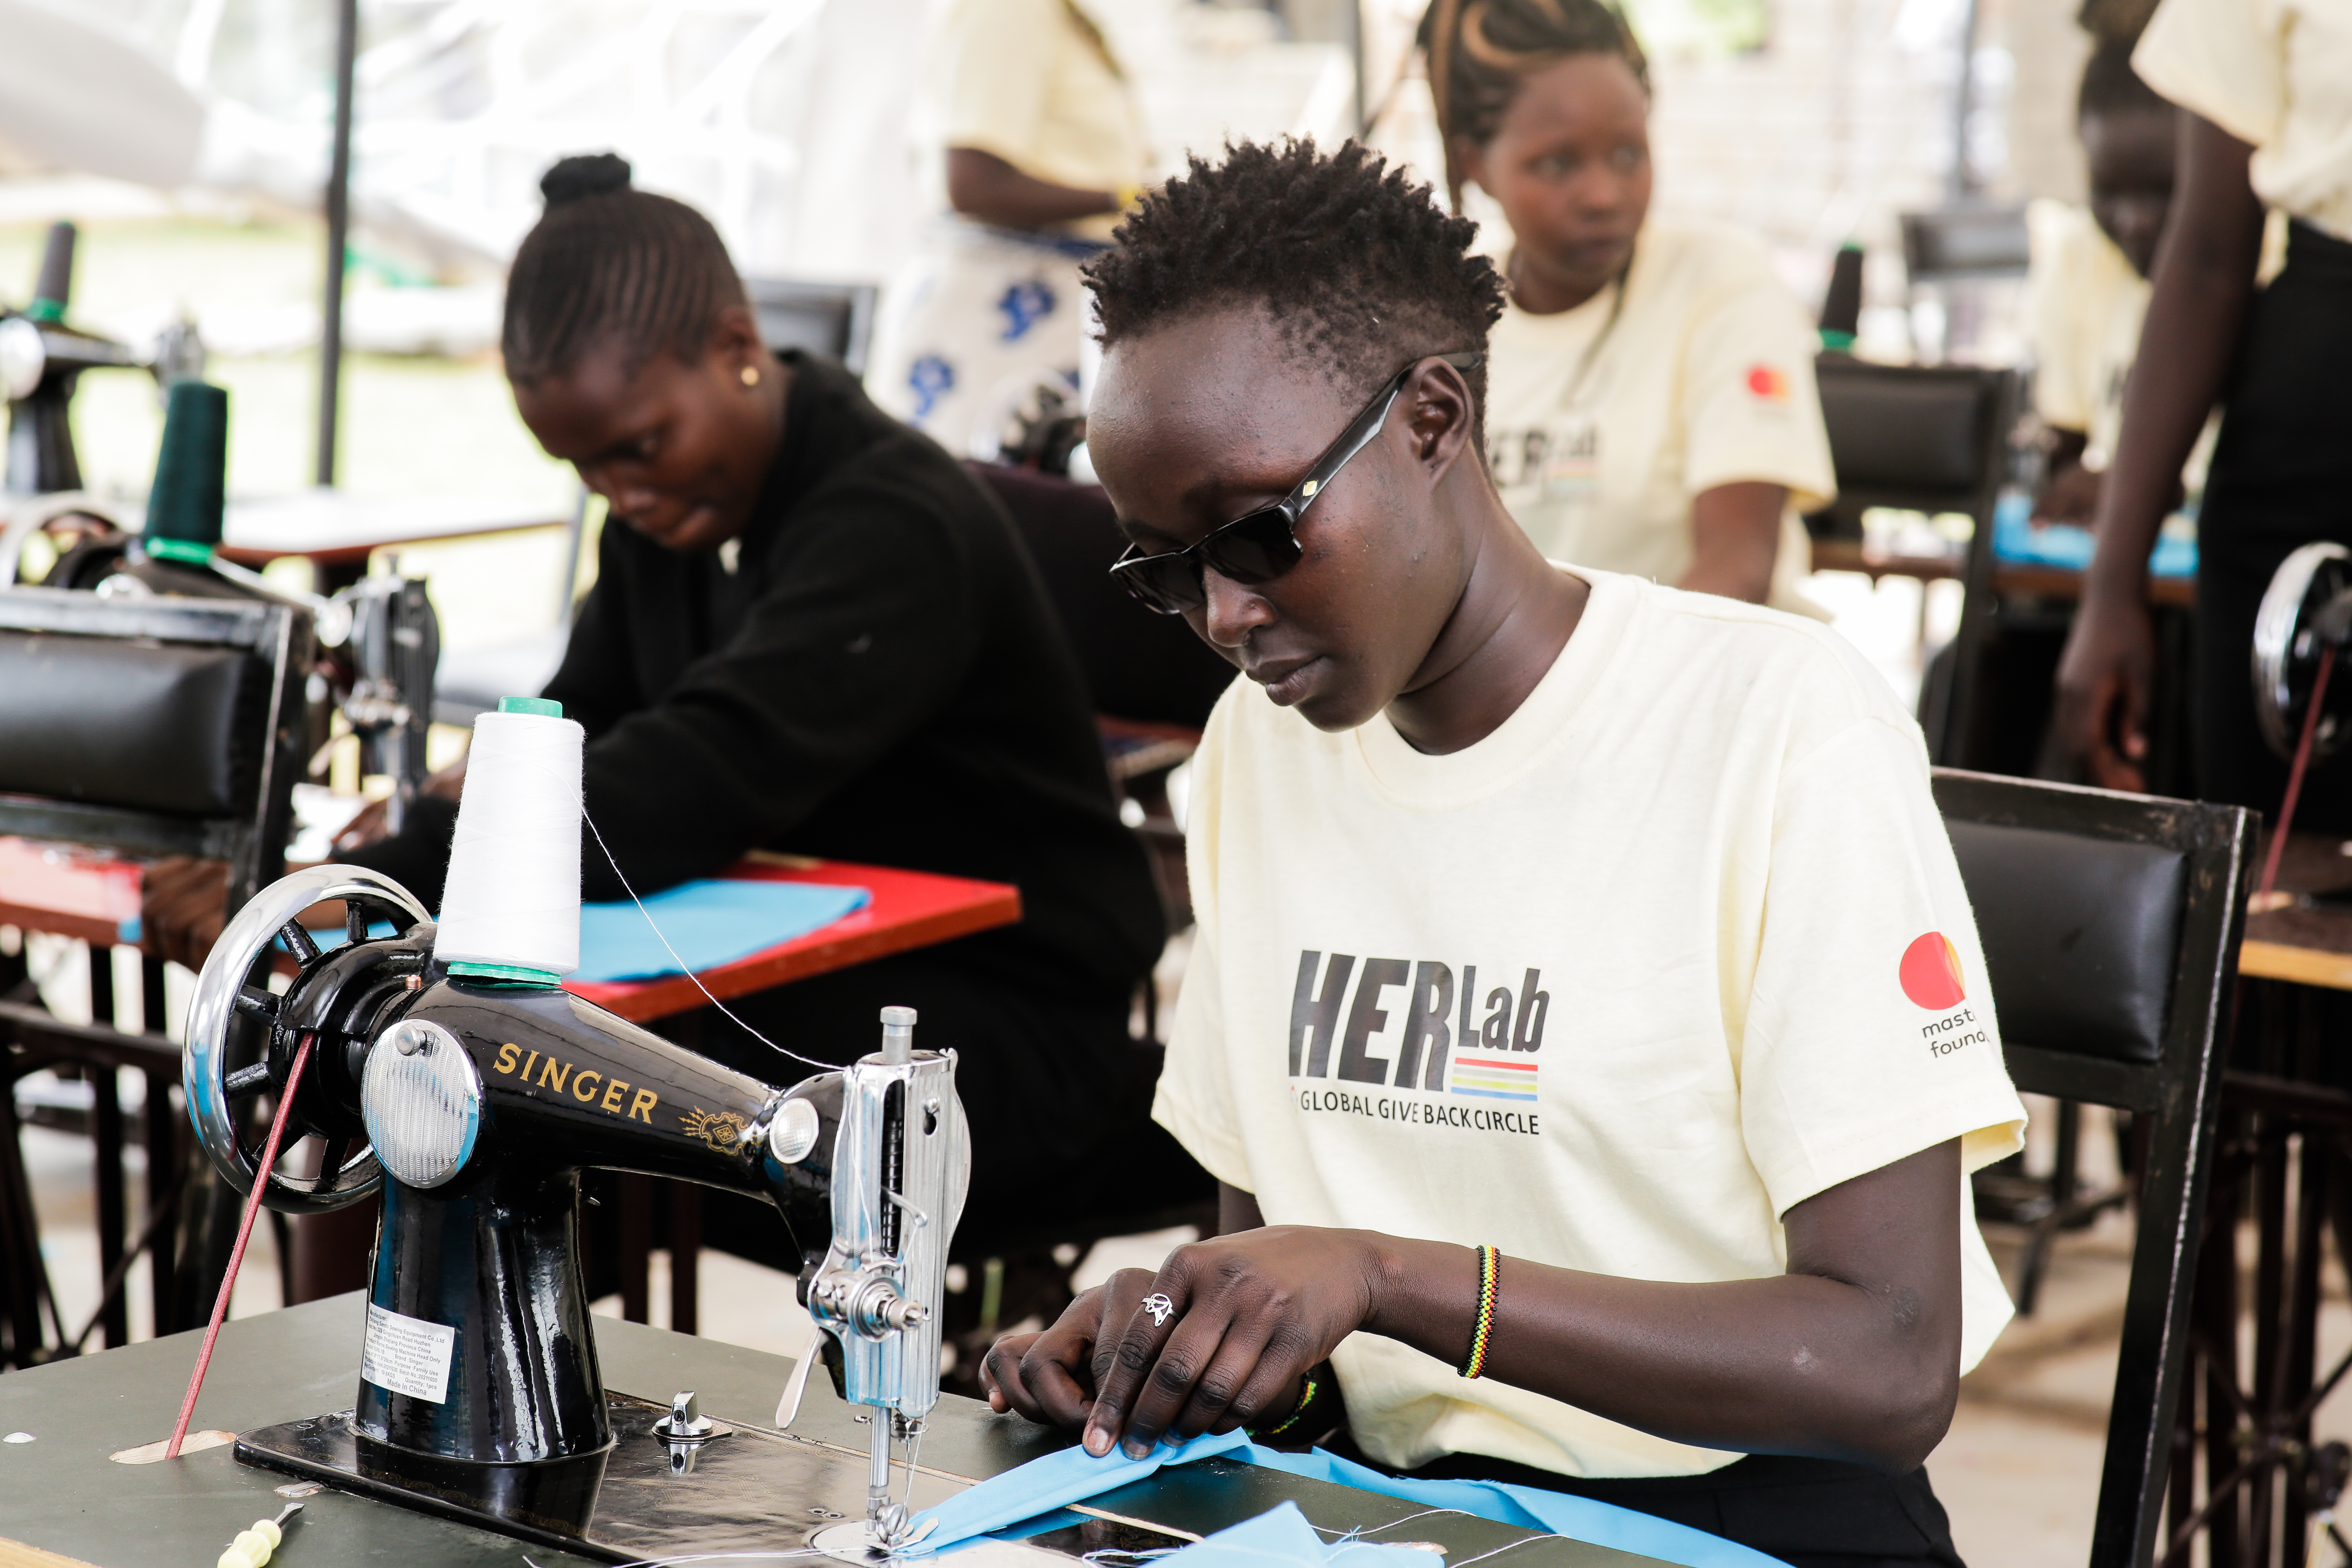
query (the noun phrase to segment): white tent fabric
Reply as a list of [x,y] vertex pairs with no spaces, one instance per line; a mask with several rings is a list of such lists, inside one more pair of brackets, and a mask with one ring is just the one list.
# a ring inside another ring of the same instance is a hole
[[0,0],[0,139],[26,161],[167,188],[184,183],[194,171],[205,114],[204,104],[131,37],[107,26],[103,19],[79,16],[36,0]]

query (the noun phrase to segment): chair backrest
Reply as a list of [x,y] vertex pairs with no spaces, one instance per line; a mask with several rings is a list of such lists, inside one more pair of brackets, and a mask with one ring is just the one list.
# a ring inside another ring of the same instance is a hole
[[1858,539],[1862,510],[1874,507],[1969,514],[1987,530],[2005,472],[2006,442],[2016,395],[2013,373],[1969,366],[1894,366],[1827,353],[1816,360],[1816,377],[1839,494],[1831,507],[1807,520],[1815,534]]
[[2024,206],[1966,203],[1902,215],[1900,220],[1908,281],[1914,285],[1951,280],[2025,276],[2029,263],[2029,233]]
[[1007,506],[1079,659],[1096,712],[1129,720],[1201,729],[1217,700],[1234,679],[1234,668],[1201,641],[1181,617],[1155,615],[1113,581],[1108,569],[1126,547],[1103,489],[1017,468],[977,462],[967,465]]
[[837,360],[856,376],[864,374],[873,330],[877,290],[874,285],[828,283],[798,279],[746,278],[744,282],[761,336],[772,350],[797,348],[818,353]]
[[234,910],[282,871],[293,784],[301,768],[302,700],[313,641],[307,613],[289,605],[241,600],[135,598],[22,587],[0,593],[0,833],[118,849],[137,855],[196,855],[229,862],[228,907]]
[[1839,492],[1834,503],[1805,520],[1814,536],[1859,539],[1863,511],[1876,507],[1966,514],[1974,531],[1963,559],[1964,601],[1948,686],[1935,689],[1925,722],[1931,758],[1948,762],[1970,719],[1981,649],[1992,613],[1993,514],[2008,474],[2008,443],[2022,390],[2015,371],[1968,366],[1891,366],[1864,363],[1842,354],[1822,354],[1815,369]]
[[2242,808],[2160,799],[1937,769],[1933,785],[1974,910],[2011,1075],[2020,1089],[2126,1110],[2152,1123],[2091,1560],[2095,1568],[2142,1568],[2154,1558],[2173,1426],[2189,1339],[2189,1301],[2202,1226],[2253,830],[2253,816]]

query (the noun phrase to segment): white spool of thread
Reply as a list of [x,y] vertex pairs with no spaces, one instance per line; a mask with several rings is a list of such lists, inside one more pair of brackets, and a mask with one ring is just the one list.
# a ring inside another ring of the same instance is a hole
[[477,716],[435,945],[437,957],[463,973],[547,983],[578,969],[583,730],[551,700],[503,699],[499,711]]

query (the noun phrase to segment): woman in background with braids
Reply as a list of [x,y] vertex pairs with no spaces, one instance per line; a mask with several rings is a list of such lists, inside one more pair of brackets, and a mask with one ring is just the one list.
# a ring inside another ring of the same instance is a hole
[[[757,993],[730,1004],[750,1025],[796,1052],[845,1063],[876,1048],[880,1006],[914,1005],[927,1043],[959,1051],[975,1161],[969,1215],[1007,1205],[1032,1217],[1080,1190],[1064,1178],[1108,1147],[1137,1161],[1138,1181],[1181,1180],[1190,1162],[1144,1119],[1152,1073],[1128,1034],[1129,1001],[1163,945],[1162,910],[1141,846],[1118,820],[1080,674],[1026,553],[994,499],[934,443],[878,412],[840,364],[764,347],[722,239],[692,207],[630,186],[628,164],[609,154],[562,161],[541,181],[548,205],[511,267],[502,338],[505,367],[525,424],[610,504],[595,581],[547,695],[586,728],[584,808],[614,857],[583,834],[583,897],[612,901],[719,872],[751,849],[772,849],[1017,884],[1021,922]],[[399,836],[336,854],[400,879],[431,908],[439,904],[461,776],[442,776]],[[807,1071],[713,1014],[696,1048],[767,1081],[793,1082]],[[170,956],[196,964],[217,934],[222,892],[149,911]],[[709,1229],[719,1246],[796,1268],[771,1209],[740,1223],[714,1197]]]
[[1700,591],[1816,614],[1797,591],[1811,557],[1799,513],[1826,504],[1835,488],[1811,366],[1815,333],[1756,239],[1723,226],[1652,216],[1646,59],[1622,16],[1601,0],[1434,0],[1421,27],[1455,210],[1466,183],[1500,205],[1513,238],[1503,265],[1510,300],[1493,334],[1487,423],[1489,460],[1507,508],[1548,556]]

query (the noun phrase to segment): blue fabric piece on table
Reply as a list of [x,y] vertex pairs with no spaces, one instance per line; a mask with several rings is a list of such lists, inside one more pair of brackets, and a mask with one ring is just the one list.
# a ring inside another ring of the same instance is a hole
[[[2095,535],[2080,525],[2053,522],[2036,527],[2032,521],[2032,499],[2020,490],[2005,494],[1997,504],[1994,518],[1994,551],[1998,560],[2079,571],[2088,568],[2095,550]],[[2161,577],[2194,576],[2198,565],[2195,540],[2169,531],[2159,534],[2150,554],[2150,574]]]
[[1293,1474],[1634,1553],[1686,1568],[1785,1568],[1777,1559],[1701,1531],[1604,1502],[1511,1483],[1400,1479],[1318,1449],[1303,1454],[1284,1453],[1256,1445],[1239,1431],[1161,1447],[1139,1461],[1117,1449],[1098,1459],[1075,1446],[992,1478],[916,1516],[918,1527],[938,1521],[928,1541],[935,1550],[1006,1527],[1148,1477],[1163,1466],[1222,1456]]
[[1251,1445],[1250,1461],[1302,1477],[1346,1486],[1609,1547],[1688,1568],[1786,1568],[1780,1560],[1702,1531],[1599,1500],[1513,1483],[1397,1478],[1318,1449],[1303,1454],[1283,1453]]
[[1169,1568],[1264,1568],[1267,1563],[1291,1564],[1300,1568],[1323,1568],[1344,1560],[1347,1568],[1432,1568],[1431,1554],[1413,1548],[1344,1537],[1326,1541],[1294,1502],[1286,1501],[1269,1511],[1213,1534],[1160,1561]]
[[867,888],[819,883],[743,879],[700,879],[684,883],[646,899],[644,913],[631,900],[582,905],[579,964],[572,979],[594,982],[646,979],[681,972],[662,937],[692,971],[701,972],[731,963],[814,931],[863,908],[872,897]]
[[916,1516],[915,1528],[938,1523],[927,1541],[935,1550],[1007,1527],[1150,1476],[1167,1464],[1178,1464],[1254,1447],[1243,1432],[1220,1436],[1203,1435],[1179,1445],[1160,1445],[1148,1459],[1129,1459],[1119,1447],[1097,1458],[1077,1445],[1037,1458],[960,1492]]

